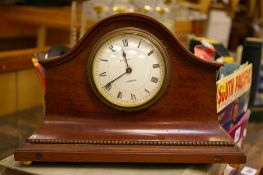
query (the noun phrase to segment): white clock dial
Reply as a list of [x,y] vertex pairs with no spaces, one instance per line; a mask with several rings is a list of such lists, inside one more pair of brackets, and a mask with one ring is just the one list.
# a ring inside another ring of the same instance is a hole
[[152,37],[141,32],[130,30],[124,31],[114,35],[110,35],[101,43],[94,56],[92,64],[92,78],[97,89],[101,96],[109,102],[117,106],[124,107],[136,107],[147,103],[152,100],[156,96],[163,86],[166,76],[166,65],[164,53],[160,50],[160,46],[155,42]]

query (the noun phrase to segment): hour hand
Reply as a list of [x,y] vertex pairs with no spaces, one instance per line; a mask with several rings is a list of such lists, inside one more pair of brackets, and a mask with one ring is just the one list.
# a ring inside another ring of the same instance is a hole
[[125,54],[124,49],[121,50],[123,50],[122,55],[124,58],[126,63],[127,69],[129,67],[126,56],[126,52]]
[[122,51],[122,55],[126,60],[126,54],[122,48],[123,53]]

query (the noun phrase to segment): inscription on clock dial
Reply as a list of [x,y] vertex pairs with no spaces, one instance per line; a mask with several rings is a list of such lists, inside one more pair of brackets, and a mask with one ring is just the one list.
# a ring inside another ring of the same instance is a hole
[[156,44],[146,37],[137,33],[122,33],[119,35],[113,35],[105,42],[100,45],[99,48],[95,54],[92,66],[92,74],[95,85],[100,94],[109,102],[118,106],[125,107],[135,107],[146,103],[153,99],[160,90],[163,85],[166,70],[164,56]]

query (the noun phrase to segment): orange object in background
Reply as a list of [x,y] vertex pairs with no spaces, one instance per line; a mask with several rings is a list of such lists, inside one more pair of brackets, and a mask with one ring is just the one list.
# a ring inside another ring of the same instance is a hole
[[44,90],[45,93],[46,90],[46,86],[45,75],[45,71],[41,64],[39,64],[37,58],[32,58],[32,61],[36,69],[40,79],[42,86]]

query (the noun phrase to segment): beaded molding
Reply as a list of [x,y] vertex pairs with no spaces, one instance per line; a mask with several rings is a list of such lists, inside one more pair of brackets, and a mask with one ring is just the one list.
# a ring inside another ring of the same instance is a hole
[[77,140],[57,139],[27,139],[26,141],[27,143],[36,144],[85,144],[104,145],[143,145],[162,146],[233,146],[234,144],[229,142],[219,141],[155,141],[129,140]]

